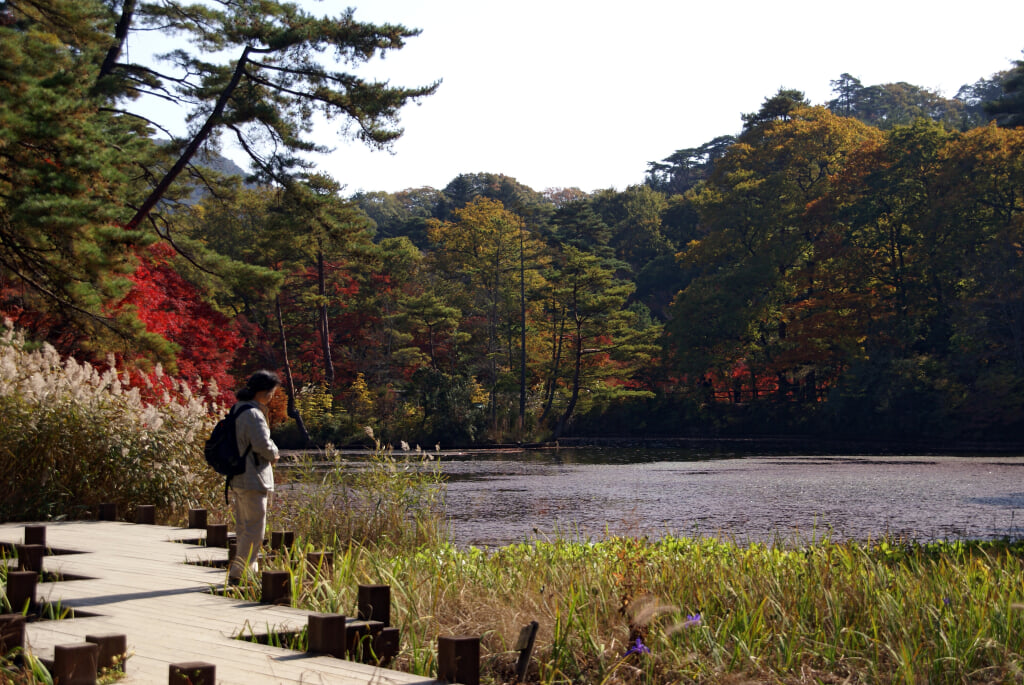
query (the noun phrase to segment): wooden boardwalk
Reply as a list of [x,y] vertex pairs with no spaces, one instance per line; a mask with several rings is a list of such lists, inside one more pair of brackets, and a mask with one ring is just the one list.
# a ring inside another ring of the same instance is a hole
[[[227,550],[174,542],[204,537],[205,530],[99,521],[46,523],[46,543],[53,549],[79,552],[45,556],[43,570],[60,576],[89,578],[39,584],[36,599],[78,609],[94,616],[30,622],[26,628],[26,647],[40,658],[52,658],[54,645],[82,642],[87,634],[126,634],[129,654],[125,684],[167,684],[170,663],[201,661],[215,664],[218,684],[258,685],[264,683],[419,685],[434,684],[435,680],[325,656],[315,656],[232,638],[242,632],[266,633],[268,626],[278,632],[299,631],[307,625],[308,611],[231,599],[210,593],[212,587],[223,585],[226,574],[223,569],[186,563],[226,559]],[[23,543],[24,524],[0,524],[0,543]]]

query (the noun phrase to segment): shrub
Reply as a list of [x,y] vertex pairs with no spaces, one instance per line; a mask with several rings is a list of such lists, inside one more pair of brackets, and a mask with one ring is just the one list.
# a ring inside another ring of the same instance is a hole
[[174,520],[189,506],[214,506],[220,478],[205,464],[201,446],[212,424],[208,404],[184,385],[162,378],[159,368],[154,372],[154,386],[171,387],[155,401],[144,401],[141,389],[128,387],[126,371],[111,368],[103,372],[86,363],[63,358],[48,344],[34,349],[9,323],[0,332],[0,482],[6,484],[0,496],[0,520],[42,520],[85,517],[93,504],[115,502],[121,512],[130,513],[136,504],[156,504],[162,520]]

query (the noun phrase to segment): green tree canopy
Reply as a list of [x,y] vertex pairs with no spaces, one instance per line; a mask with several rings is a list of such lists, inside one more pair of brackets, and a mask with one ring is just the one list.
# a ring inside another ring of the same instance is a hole
[[[198,4],[167,0],[4,0],[0,5],[0,125],[0,262],[5,280],[26,292],[15,306],[55,311],[90,340],[102,329],[116,331],[122,339],[159,345],[132,320],[130,309],[115,306],[128,287],[122,276],[135,268],[134,248],[157,238],[172,239],[173,211],[164,201],[175,194],[174,183],[201,146],[228,132],[249,155],[259,177],[283,183],[309,165],[303,154],[330,149],[309,135],[317,118],[340,121],[340,136],[352,137],[374,147],[385,147],[401,134],[397,116],[402,105],[435,92],[437,83],[411,89],[364,79],[337,66],[353,67],[401,46],[418,31],[398,25],[361,23],[351,9],[335,17],[313,17],[294,3],[265,0],[216,0]],[[140,116],[136,100],[143,96],[159,98],[178,108],[189,123],[189,134],[168,147],[174,158],[162,158],[149,136],[159,125]],[[135,61],[125,48],[131,34],[152,35],[152,31],[179,38],[186,46],[165,56],[168,69]],[[209,270],[224,264],[215,256],[198,250],[189,257]],[[140,232],[148,218],[156,234]]]
[[1002,92],[997,98],[985,103],[985,110],[990,114],[996,117],[998,124],[1005,127],[1018,127],[1024,125],[1024,60],[1016,60],[1013,69],[1009,71],[1001,82]]

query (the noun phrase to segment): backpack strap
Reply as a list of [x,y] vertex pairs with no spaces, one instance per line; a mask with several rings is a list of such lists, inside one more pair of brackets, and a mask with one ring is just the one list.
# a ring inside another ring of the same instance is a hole
[[[225,487],[224,491],[225,503],[227,506],[229,503],[229,498],[228,493],[232,476],[225,476]],[[246,449],[242,456],[243,461],[250,452],[252,447],[250,443]],[[254,465],[258,466],[258,461],[255,452],[252,453]]]

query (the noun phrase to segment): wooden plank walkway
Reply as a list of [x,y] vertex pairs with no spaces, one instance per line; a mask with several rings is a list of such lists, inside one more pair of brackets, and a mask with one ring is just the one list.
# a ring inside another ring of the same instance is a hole
[[[126,634],[129,654],[125,684],[167,684],[170,663],[203,661],[215,664],[217,682],[226,685],[313,683],[348,685],[434,685],[435,680],[325,656],[315,656],[232,638],[244,630],[264,634],[268,626],[279,632],[300,631],[307,623],[308,611],[231,599],[210,593],[212,587],[224,584],[225,570],[186,563],[226,559],[227,550],[174,542],[204,537],[206,531],[127,523],[91,521],[46,523],[46,543],[53,549],[80,552],[45,556],[43,566],[45,573],[91,578],[39,584],[36,599],[75,608],[95,616],[27,623],[26,647],[39,657],[52,658],[54,645],[82,642],[87,634]],[[22,544],[24,524],[0,524],[0,543]]]

